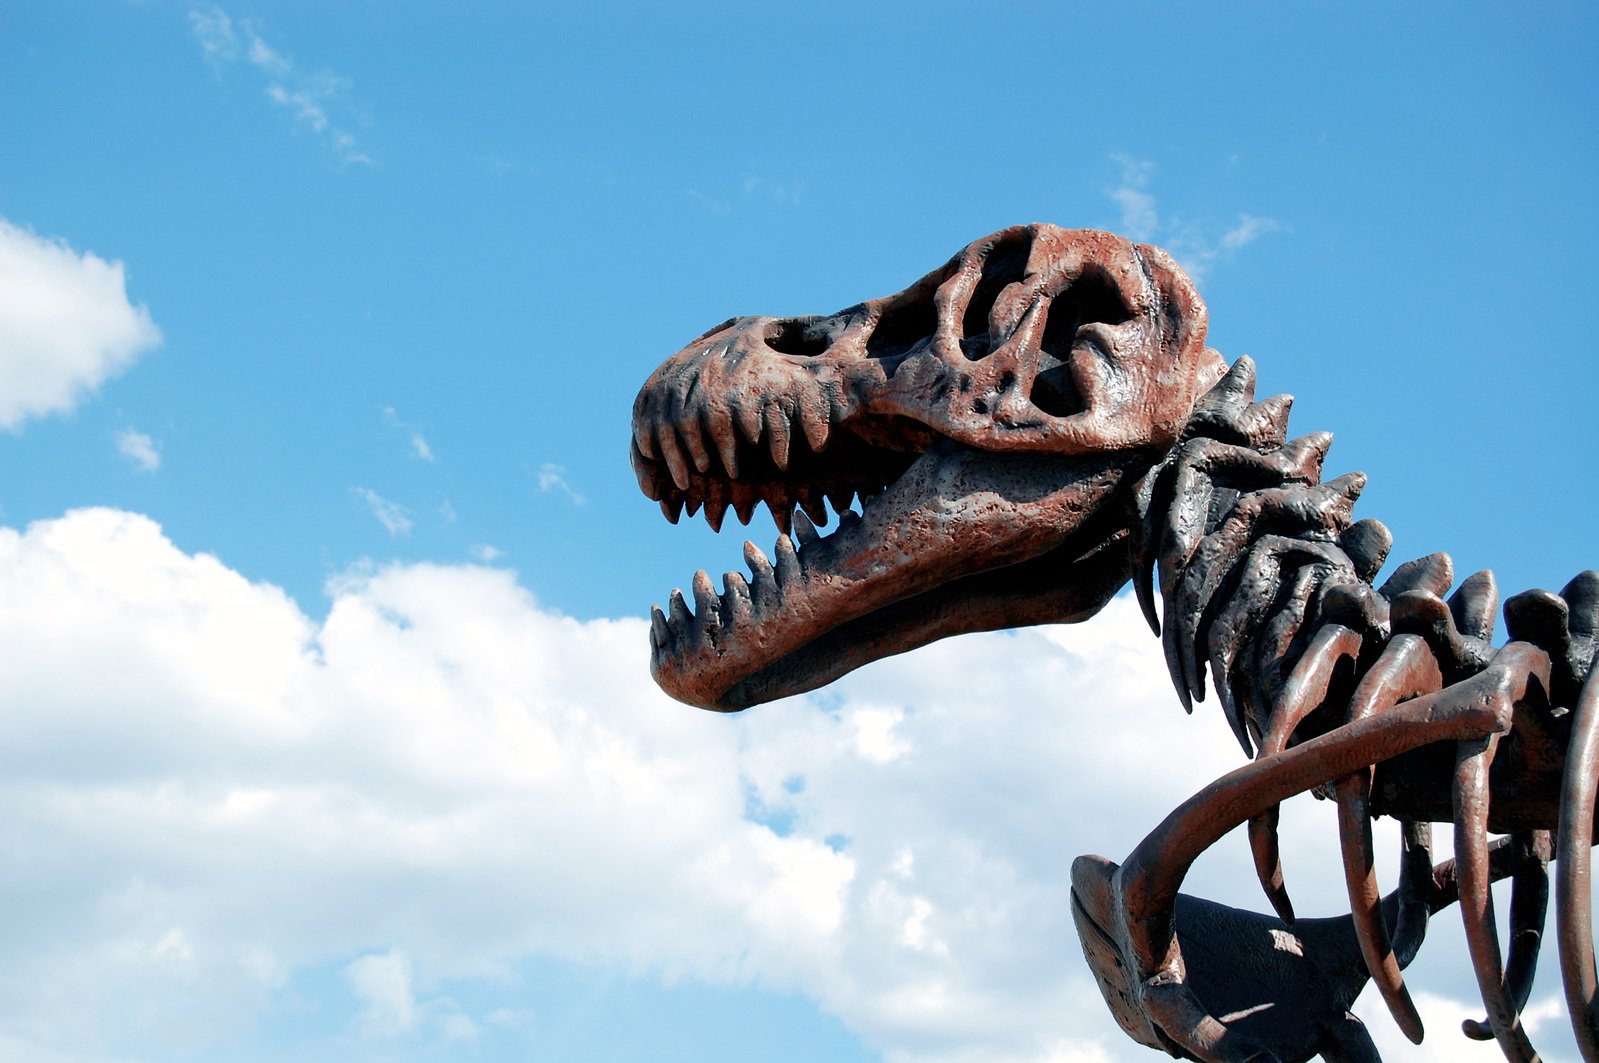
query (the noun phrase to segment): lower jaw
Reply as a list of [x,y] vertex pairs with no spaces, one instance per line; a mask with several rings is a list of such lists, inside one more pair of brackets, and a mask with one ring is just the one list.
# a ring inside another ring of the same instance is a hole
[[[1062,545],[1028,561],[956,578],[928,592],[897,601],[845,622],[730,685],[707,708],[728,712],[819,688],[872,661],[903,653],[953,635],[1041,624],[1080,622],[1097,613],[1130,578],[1132,565],[1127,537],[1117,528],[1094,528],[1092,521]],[[661,685],[672,688],[667,676]]]

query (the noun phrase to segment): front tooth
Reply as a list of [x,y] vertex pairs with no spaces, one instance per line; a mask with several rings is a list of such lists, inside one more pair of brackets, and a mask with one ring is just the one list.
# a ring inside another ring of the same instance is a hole
[[633,423],[633,435],[635,445],[644,456],[651,459],[656,458],[657,452],[655,447],[653,426],[649,418],[643,417],[636,417]]
[[796,511],[794,518],[794,535],[801,547],[818,540],[820,536],[814,524],[804,511]]
[[708,574],[702,569],[695,572],[692,585],[696,601],[696,610],[702,625],[707,630],[720,627],[720,611],[718,607],[718,596]]
[[690,630],[693,620],[693,615],[688,606],[680,589],[674,588],[669,599],[670,626],[674,635],[680,638],[685,636]]
[[687,514],[690,518],[694,517],[699,510],[703,502],[702,498],[697,494],[689,494],[686,499],[686,508]]
[[640,451],[635,441],[630,447],[630,462],[634,471],[640,488],[649,499],[659,501],[662,496],[658,484],[656,468]]
[[659,607],[652,605],[651,610],[651,626],[652,648],[659,650],[667,646],[671,639],[671,633],[665,616]]
[[683,499],[678,496],[660,500],[659,504],[664,515],[669,522],[675,525],[679,521],[683,505]]
[[776,579],[779,587],[786,586],[802,576],[802,571],[796,548],[787,534],[779,536],[775,546],[776,561],[775,566]]
[[861,515],[851,510],[846,512],[840,517],[838,530],[842,531],[852,527],[860,523],[862,519]]
[[787,414],[773,401],[766,406],[766,424],[769,446],[773,462],[779,470],[786,471],[789,463],[790,438],[791,430]]
[[680,491],[686,491],[689,484],[689,476],[688,465],[683,456],[679,446],[677,432],[670,424],[661,424],[658,429],[658,448],[667,465],[674,483]]

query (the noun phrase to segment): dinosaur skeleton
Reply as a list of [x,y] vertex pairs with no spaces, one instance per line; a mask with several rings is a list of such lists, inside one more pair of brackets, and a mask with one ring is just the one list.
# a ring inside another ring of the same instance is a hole
[[[1351,518],[1364,476],[1319,477],[1330,434],[1287,440],[1288,396],[1253,401],[1254,365],[1205,348],[1206,309],[1188,278],[1164,252],[1108,234],[1033,224],[984,237],[905,291],[819,318],[736,317],[700,337],[654,372],[634,404],[632,460],[642,488],[673,522],[700,509],[717,530],[730,507],[745,524],[763,501],[781,529],[773,561],[746,542],[750,578],[730,571],[719,594],[705,571],[694,575],[692,609],[679,591],[652,613],[652,670],[663,689],[687,703],[727,712],[822,685],[867,662],[961,632],[1089,618],[1131,579],[1185,707],[1204,697],[1207,677],[1250,763],[1216,781],[1174,811],[1122,864],[1084,856],[1073,865],[1072,905],[1086,957],[1120,1026],[1139,1043],[1204,1060],[1375,1060],[1370,1034],[1346,1010],[1369,977],[1411,1040],[1423,1030],[1400,973],[1419,949],[1430,914],[1458,900],[1488,1019],[1464,1024],[1468,1037],[1497,1040],[1510,1060],[1537,1058],[1520,1023],[1545,918],[1548,863],[1558,854],[1556,914],[1563,977],[1580,1051],[1599,1061],[1599,1027],[1588,879],[1599,754],[1599,572],[1579,575],[1558,595],[1528,591],[1504,602],[1509,643],[1491,645],[1498,593],[1487,571],[1454,584],[1447,554],[1412,560],[1374,587],[1392,539],[1380,522]],[[1336,800],[1351,912],[1334,920],[1295,920],[1276,843],[1278,803],[1310,789]],[[1231,828],[1244,823],[1274,918],[1178,895],[1191,862]],[[1400,820],[1404,845],[1399,889],[1382,898],[1373,870],[1370,820],[1380,814]],[[1509,962],[1502,963],[1489,886],[1512,878]],[[1431,823],[1453,823],[1456,859],[1432,865]],[[825,536],[828,501],[841,519]]]

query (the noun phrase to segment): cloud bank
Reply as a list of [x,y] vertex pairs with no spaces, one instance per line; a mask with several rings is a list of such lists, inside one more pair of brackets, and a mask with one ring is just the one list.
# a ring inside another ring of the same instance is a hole
[[[349,990],[347,1058],[443,1047],[541,1008],[513,991],[516,964],[542,956],[655,978],[806,993],[893,1062],[1147,1059],[1115,1029],[1082,963],[1067,907],[1067,868],[1081,851],[1120,857],[1177,802],[1240,759],[1223,722],[1205,706],[1188,719],[1174,706],[1153,640],[1131,602],[1120,598],[1092,625],[960,638],[863,670],[825,692],[723,717],[671,703],[648,680],[642,619],[577,621],[542,608],[505,569],[401,564],[335,580],[326,619],[310,619],[279,588],[249,581],[212,556],[180,551],[148,517],[94,508],[0,535],[0,840],[8,872],[0,886],[13,928],[0,942],[0,1043],[25,1056],[160,1058],[217,1051],[292,1007],[297,976],[331,969]],[[1341,909],[1331,810],[1309,801],[1284,810],[1290,883],[1305,911]],[[1231,838],[1195,869],[1191,890],[1257,908],[1244,845]],[[452,1002],[451,986],[507,984],[505,999],[479,1013]],[[1457,1060],[1469,1047],[1444,1022],[1431,1036]]]
[[29,419],[69,411],[107,379],[125,370],[142,354],[161,343],[161,335],[144,305],[132,305],[126,291],[125,267],[121,261],[107,261],[90,252],[78,252],[62,240],[42,237],[0,218],[0,429],[15,431]]

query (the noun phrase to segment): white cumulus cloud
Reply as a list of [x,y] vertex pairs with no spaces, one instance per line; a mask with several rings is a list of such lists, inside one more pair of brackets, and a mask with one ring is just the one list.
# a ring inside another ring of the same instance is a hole
[[91,252],[78,252],[62,240],[42,237],[0,218],[0,429],[15,430],[28,419],[70,410],[108,378],[125,370],[143,353],[159,344],[162,337],[145,306],[132,304],[127,295],[124,263],[104,260]]
[[[1156,641],[1126,598],[1088,625],[959,638],[864,669],[824,692],[722,717],[672,703],[649,682],[643,619],[577,621],[541,608],[508,570],[413,563],[337,580],[325,619],[310,619],[282,592],[173,545],[147,517],[97,508],[0,534],[0,802],[11,932],[0,938],[0,1048],[23,1058],[177,1055],[229,1044],[294,1009],[297,974],[339,972],[351,995],[335,1025],[388,1045],[449,1046],[490,1031],[538,1033],[537,1002],[519,998],[505,973],[529,958],[559,959],[644,977],[805,993],[894,1063],[1145,1059],[1115,1028],[1079,955],[1066,895],[1070,860],[1083,851],[1121,857],[1178,802],[1241,759],[1225,724],[1208,704],[1185,718],[1170,694]],[[1285,862],[1296,901],[1307,914],[1342,910],[1335,823],[1327,804],[1304,800],[1284,809]],[[1190,891],[1261,909],[1245,845],[1231,836],[1194,869]],[[1472,999],[1462,952],[1440,915],[1414,983],[1446,1000]],[[1451,1059],[1469,1050],[1439,1010],[1430,1035]]]

